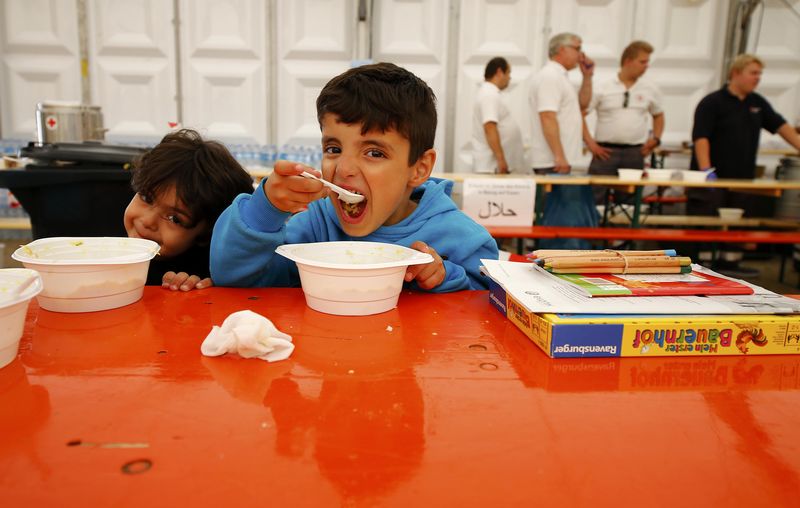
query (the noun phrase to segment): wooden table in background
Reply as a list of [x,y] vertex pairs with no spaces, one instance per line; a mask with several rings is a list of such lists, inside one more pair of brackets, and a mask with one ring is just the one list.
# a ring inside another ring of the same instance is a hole
[[[490,305],[485,290],[439,295],[403,292],[397,309],[371,317],[340,317],[321,314],[306,307],[300,289],[211,289],[181,294],[148,286],[141,301],[119,309],[89,314],[58,314],[30,304],[19,358],[0,371],[0,497],[4,506],[114,507],[179,506],[530,506],[537,502],[552,506],[797,506],[800,486],[800,356],[550,359]],[[280,329],[293,335],[297,348],[289,360],[273,363],[233,356],[214,358],[201,357],[199,345],[212,327],[234,311],[249,308],[272,319]]]
[[591,185],[611,187],[619,191],[633,194],[633,209],[631,227],[640,227],[641,207],[644,187],[723,188],[746,193],[776,197],[780,197],[785,190],[793,190],[800,189],[800,180],[785,180],[763,179],[748,180],[720,179],[702,182],[692,182],[680,180],[654,180],[644,179],[637,181],[621,180],[615,176],[561,175],[499,175],[464,173],[448,173],[436,176],[459,181],[469,178],[533,178],[536,182],[536,217],[539,224],[543,209],[541,205],[545,193],[550,192],[553,185]]

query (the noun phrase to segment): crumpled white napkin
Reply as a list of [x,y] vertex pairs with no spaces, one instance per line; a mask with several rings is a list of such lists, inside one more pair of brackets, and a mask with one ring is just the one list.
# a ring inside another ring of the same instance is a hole
[[271,362],[283,360],[289,357],[294,349],[291,336],[279,331],[269,319],[249,310],[245,310],[232,313],[223,321],[222,326],[214,326],[201,345],[202,354],[208,356],[219,356],[229,352],[234,352],[245,358],[257,358]]

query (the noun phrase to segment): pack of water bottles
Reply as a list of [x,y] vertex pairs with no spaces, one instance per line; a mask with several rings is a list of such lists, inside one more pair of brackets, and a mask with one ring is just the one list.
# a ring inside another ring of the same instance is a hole
[[241,144],[232,144],[227,146],[239,163],[248,170],[263,170],[271,168],[277,160],[288,160],[298,162],[319,169],[321,168],[322,152],[320,146],[298,145],[285,144],[279,147],[275,145]]
[[0,156],[17,157],[20,149],[28,144],[28,142],[24,140],[18,139],[0,139]]

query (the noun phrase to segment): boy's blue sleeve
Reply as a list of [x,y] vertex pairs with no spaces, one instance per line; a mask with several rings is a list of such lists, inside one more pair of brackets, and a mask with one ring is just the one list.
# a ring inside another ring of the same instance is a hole
[[[481,259],[498,259],[498,251],[496,242],[488,233],[484,227],[477,224],[459,210],[453,210],[452,212],[440,215],[432,227],[422,228],[417,235],[406,239],[403,243],[408,246],[417,240],[421,240],[435,249],[442,258],[446,273],[443,283],[428,291],[435,293],[442,293],[473,289],[488,289],[488,280],[480,272]],[[413,282],[414,289],[420,288]]]
[[446,272],[445,280],[438,286],[432,289],[433,292],[451,292],[470,289],[479,290],[488,289],[488,281],[486,277],[480,273],[480,259],[498,259],[498,252],[495,240],[489,237],[488,241],[480,246],[467,257],[458,264],[449,260],[445,260],[444,264]]
[[216,286],[248,287],[295,286],[299,283],[295,263],[275,253],[275,248],[285,243],[286,231],[286,223],[290,216],[288,212],[280,211],[271,204],[264,193],[263,186],[259,185],[251,195],[240,195],[234,201],[219,217],[213,229],[210,253],[210,264],[211,278]]

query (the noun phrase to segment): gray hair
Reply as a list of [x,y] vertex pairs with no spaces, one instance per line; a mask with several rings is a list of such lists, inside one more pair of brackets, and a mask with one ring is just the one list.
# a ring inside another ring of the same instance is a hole
[[567,32],[563,32],[565,33],[560,33],[554,36],[549,40],[548,55],[551,59],[559,52],[560,48],[564,46],[568,46],[574,41],[580,40],[579,36],[575,34]]

